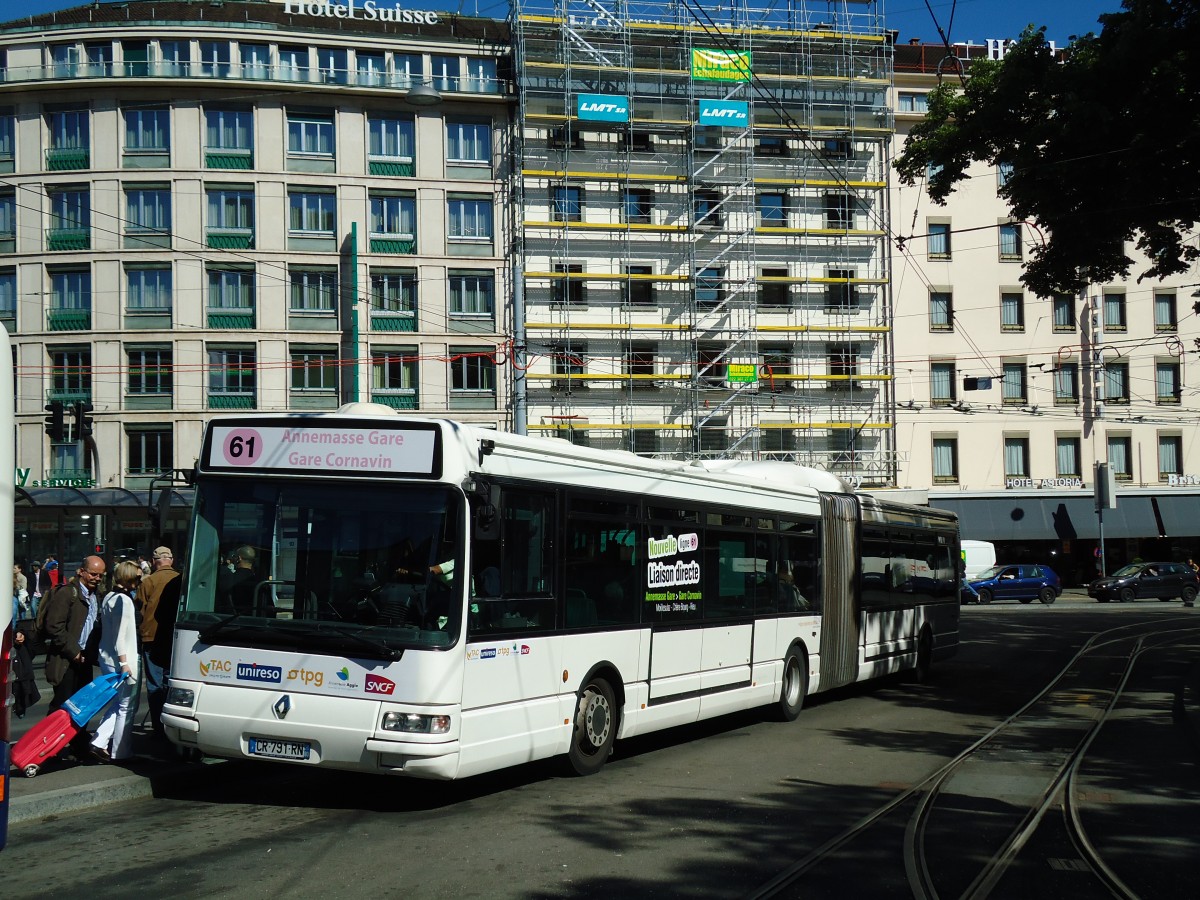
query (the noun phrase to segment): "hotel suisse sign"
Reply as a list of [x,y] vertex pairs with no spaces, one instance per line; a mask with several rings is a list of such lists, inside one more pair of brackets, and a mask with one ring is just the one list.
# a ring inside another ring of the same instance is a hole
[[345,0],[345,2],[330,2],[330,0],[281,0],[286,13],[337,19],[435,25],[439,22],[438,14],[432,11],[408,9],[397,3],[389,4],[375,0]]

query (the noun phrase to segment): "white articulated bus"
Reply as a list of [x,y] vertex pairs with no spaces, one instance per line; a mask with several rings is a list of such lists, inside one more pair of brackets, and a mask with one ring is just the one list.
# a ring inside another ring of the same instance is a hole
[[177,622],[165,723],[171,740],[209,755],[290,760],[303,764],[448,779],[562,754],[581,775],[600,769],[618,739],[746,708],[773,704],[783,720],[797,717],[806,694],[905,669],[922,671],[957,650],[959,536],[953,514],[857,496],[831,475],[780,463],[658,461],[439,420],[403,416],[370,404],[353,404],[335,414],[224,417],[209,424],[196,472],[196,498],[185,595]]

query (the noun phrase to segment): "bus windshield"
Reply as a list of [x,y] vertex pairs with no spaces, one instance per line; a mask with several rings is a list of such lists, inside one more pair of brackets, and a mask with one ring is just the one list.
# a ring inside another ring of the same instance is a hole
[[448,647],[457,641],[462,620],[461,562],[463,558],[463,495],[443,486],[287,483],[217,478],[198,483],[187,592],[178,624],[199,629],[201,643],[292,649],[369,658],[397,659],[406,647]]

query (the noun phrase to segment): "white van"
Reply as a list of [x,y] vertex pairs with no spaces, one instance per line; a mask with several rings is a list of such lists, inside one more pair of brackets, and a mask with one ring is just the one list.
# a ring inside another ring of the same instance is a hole
[[968,581],[974,578],[981,572],[996,565],[996,554],[994,544],[985,541],[971,540],[960,540],[961,553],[964,566],[964,578]]

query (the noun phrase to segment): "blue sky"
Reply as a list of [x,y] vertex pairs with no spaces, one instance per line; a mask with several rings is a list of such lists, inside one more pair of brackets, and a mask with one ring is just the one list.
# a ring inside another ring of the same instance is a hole
[[[1100,13],[1119,11],[1120,0],[955,0],[930,0],[930,6],[944,29],[950,26],[950,12],[954,9],[953,23],[949,36],[952,41],[973,41],[980,44],[991,38],[1016,37],[1024,27],[1031,22],[1047,26],[1047,37],[1061,45],[1066,43],[1070,35],[1098,30],[1097,18]],[[938,35],[933,19],[923,0],[884,0],[887,27],[899,31],[902,42],[916,36],[926,42],[937,42]],[[464,0],[461,6],[456,1],[441,4],[427,0],[416,0],[408,4],[415,8],[462,10],[470,15],[476,8],[484,15],[505,16],[505,6],[493,0]],[[21,0],[6,3],[0,18],[7,20],[12,14],[34,14],[82,5],[78,0]]]

